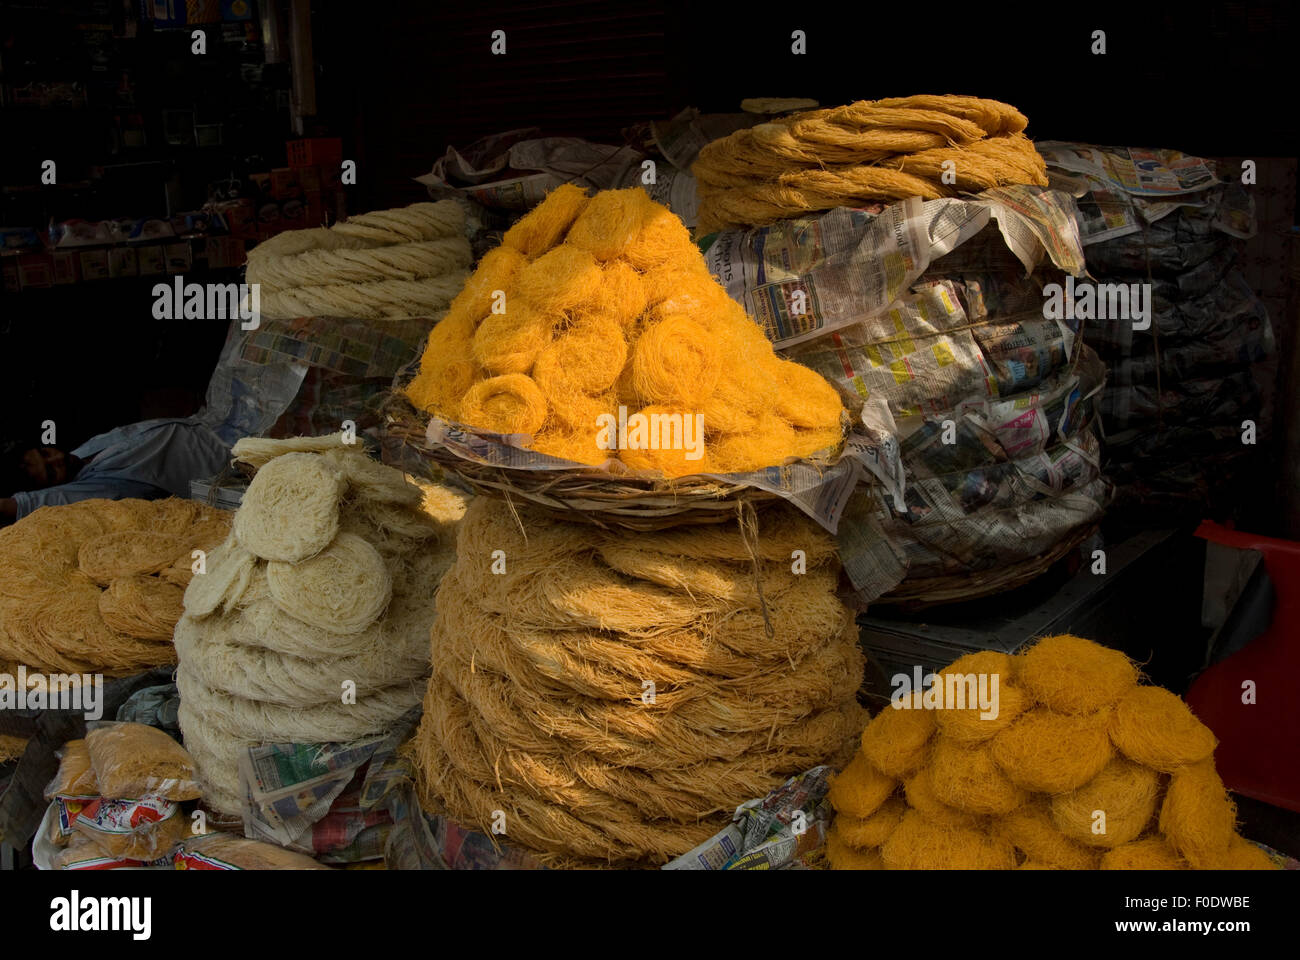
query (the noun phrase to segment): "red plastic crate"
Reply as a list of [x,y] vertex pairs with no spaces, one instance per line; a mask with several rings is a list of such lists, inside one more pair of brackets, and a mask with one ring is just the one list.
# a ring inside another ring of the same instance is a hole
[[[1205,521],[1196,532],[1199,537],[1235,548],[1260,550],[1275,591],[1276,602],[1270,627],[1248,645],[1201,673],[1186,697],[1196,715],[1213,730],[1220,742],[1215,754],[1215,764],[1226,785],[1233,791],[1270,804],[1300,812],[1300,714],[1296,700],[1300,663],[1300,543],[1238,532]],[[1254,681],[1256,703],[1242,704],[1243,682]]]
[[295,168],[314,166],[338,168],[342,161],[342,142],[340,138],[313,138],[285,142],[288,167]]

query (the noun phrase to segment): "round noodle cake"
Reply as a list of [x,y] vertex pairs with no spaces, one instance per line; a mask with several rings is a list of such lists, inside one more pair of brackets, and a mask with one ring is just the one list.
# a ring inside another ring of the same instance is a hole
[[339,503],[347,488],[347,481],[339,471],[320,456],[307,453],[289,453],[274,459],[261,468],[250,484],[234,521],[233,530],[241,545],[256,556],[267,560],[294,563],[314,556],[333,541],[339,529]]
[[194,575],[184,593],[184,604],[186,612],[192,617],[201,618],[212,614],[220,605],[232,603],[241,596],[251,580],[257,559],[231,536],[226,542],[207,556],[204,574]]
[[368,500],[412,506],[419,503],[422,497],[421,490],[407,479],[401,471],[373,460],[352,448],[341,447],[332,449],[323,455],[325,460],[337,468],[347,480],[350,488],[350,495]]
[[379,552],[361,537],[343,532],[327,547],[315,556],[295,564],[272,562],[268,564],[266,574],[271,597],[279,608],[294,618],[323,630],[344,635],[360,632],[376,620],[387,607],[392,594],[392,578]]
[[0,532],[0,661],[47,673],[99,673],[116,677],[175,662],[170,633],[180,612],[180,589],[191,579],[191,549],[216,547],[228,534],[230,514],[197,502],[172,498],[154,501],[93,499],[38,509]]

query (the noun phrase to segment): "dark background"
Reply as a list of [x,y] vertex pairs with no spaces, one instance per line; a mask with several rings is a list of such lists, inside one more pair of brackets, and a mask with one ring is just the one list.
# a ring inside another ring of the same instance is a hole
[[[312,5],[318,112],[311,134],[340,136],[359,173],[348,207],[357,212],[421,200],[425,192],[411,178],[427,171],[448,146],[519,126],[617,144],[636,122],[668,118],[687,105],[709,112],[733,112],[747,96],[807,96],[826,104],[916,93],[966,93],[1008,101],[1027,113],[1031,137],[1178,148],[1201,156],[1297,156],[1300,128],[1294,98],[1298,15],[1291,4],[1086,4],[1073,8],[939,3],[821,7],[663,2],[391,3],[349,4],[320,0]],[[65,443],[144,417],[188,414],[199,404],[225,330],[196,322],[152,320],[150,281],[121,279],[0,296],[0,437],[32,436],[43,419],[55,418]],[[144,36],[121,45],[138,84],[143,121],[157,130],[163,106],[185,105],[228,118],[226,151],[149,148],[136,175],[53,196],[0,208],[0,225],[30,225],[37,216],[93,218],[166,214],[158,180],[169,180],[181,210],[202,204],[202,185],[229,168],[284,165],[288,67],[267,68],[254,83],[241,76],[238,63],[258,59],[258,50],[213,43],[205,61],[187,54],[186,35]],[[93,68],[78,21],[135,0],[0,0],[0,52],[7,75],[53,76]],[[40,157],[57,158],[61,177],[89,175],[104,158],[110,111],[56,112],[0,108],[0,168],[6,184],[38,179]],[[507,33],[507,56],[489,55],[490,34],[498,28]],[[1090,54],[1093,29],[1106,30],[1107,55]],[[793,29],[807,32],[807,55],[790,54]]]
[[[339,123],[349,121],[369,179],[358,188],[378,204],[421,195],[408,178],[425,171],[448,143],[463,145],[482,135],[521,126],[540,126],[544,133],[618,143],[622,130],[636,121],[667,117],[692,104],[705,112],[735,112],[745,96],[804,96],[829,104],[925,92],[970,94],[1012,102],[1030,118],[1029,136],[1123,145],[1173,147],[1201,156],[1296,156],[1299,127],[1293,101],[1298,32],[1295,6],[1285,3],[1024,5],[933,3],[840,5],[646,2],[616,3],[379,4],[365,20],[347,20],[324,13],[318,21],[317,56],[322,59]],[[489,56],[489,37],[495,28],[507,31],[508,56]],[[807,55],[792,56],[790,34],[796,27],[807,34]],[[1094,29],[1106,31],[1107,55],[1090,54]]]

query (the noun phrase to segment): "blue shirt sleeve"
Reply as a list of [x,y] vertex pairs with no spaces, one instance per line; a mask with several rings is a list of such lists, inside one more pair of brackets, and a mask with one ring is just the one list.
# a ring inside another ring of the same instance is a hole
[[167,496],[167,491],[144,482],[123,478],[104,477],[100,478],[78,479],[68,483],[34,491],[18,492],[13,495],[16,505],[16,518],[21,519],[33,511],[43,506],[64,505],[84,500],[98,498],[115,500],[128,498],[155,499]]

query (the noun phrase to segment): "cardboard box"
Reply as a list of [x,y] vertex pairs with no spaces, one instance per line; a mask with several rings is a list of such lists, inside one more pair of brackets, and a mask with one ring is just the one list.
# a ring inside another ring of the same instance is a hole
[[216,209],[221,215],[231,236],[247,239],[256,238],[256,209],[252,201],[246,198],[223,202],[217,205]]
[[193,253],[189,241],[181,241],[166,244],[163,249],[166,260],[166,270],[168,274],[182,274],[190,270],[193,264]]
[[106,279],[110,278],[109,251],[105,247],[78,251],[78,260],[81,278],[85,281]]
[[75,251],[63,250],[55,250],[53,254],[54,284],[59,285],[75,284],[79,279],[77,257]]
[[298,177],[301,188],[304,195],[314,192],[320,192],[322,188],[322,173],[320,167],[315,165],[299,168]]
[[271,171],[271,193],[273,198],[282,202],[295,199],[300,199],[302,195],[302,187],[298,177],[298,171],[292,168],[278,168]]
[[111,277],[131,277],[138,276],[138,256],[135,248],[123,245],[111,248],[109,252],[109,272]]
[[166,270],[166,260],[164,248],[161,244],[148,244],[137,247],[137,253],[138,271],[140,276],[148,276],[164,274]]
[[323,199],[323,195],[319,191],[305,194],[305,202],[304,226],[308,228],[326,226],[325,213],[326,209]]
[[248,180],[255,190],[263,197],[269,197],[271,190],[271,174],[267,172],[248,174]]

